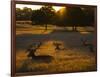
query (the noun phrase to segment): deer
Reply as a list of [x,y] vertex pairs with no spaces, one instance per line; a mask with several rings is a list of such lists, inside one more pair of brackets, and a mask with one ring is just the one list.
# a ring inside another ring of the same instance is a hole
[[27,56],[31,58],[32,60],[42,62],[48,62],[48,63],[52,61],[54,59],[53,56],[49,55],[40,55],[36,56],[35,53],[40,46],[41,42],[38,46],[37,44],[37,47],[33,48],[29,48],[28,50],[29,52]]
[[61,48],[62,44],[60,43],[55,43],[54,41],[53,45],[55,46],[55,50],[64,50],[66,48]]
[[[36,44],[34,48],[39,48],[42,44],[42,42],[38,42],[40,43]],[[33,47],[32,43],[31,46],[30,44],[26,51],[27,53],[27,51],[31,51],[32,46]]]
[[88,47],[91,52],[94,52],[94,48],[93,44],[89,42],[85,39],[81,39],[83,45]]

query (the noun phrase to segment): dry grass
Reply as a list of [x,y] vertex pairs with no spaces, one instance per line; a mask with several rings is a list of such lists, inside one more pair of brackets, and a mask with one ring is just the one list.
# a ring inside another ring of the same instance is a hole
[[[35,37],[29,38],[27,38],[23,40],[18,40],[19,38],[22,39],[22,37],[21,37],[17,38],[17,43],[16,60],[16,72],[19,73],[27,72],[40,73],[44,73],[61,72],[68,72],[85,71],[89,71],[96,70],[96,60],[94,52],[90,52],[89,49],[83,46],[81,46],[79,39],[76,39],[81,37],[79,36],[82,36],[80,32],[80,34],[76,33],[72,33],[70,37],[69,34],[71,33],[67,32],[64,34],[60,33],[59,33],[52,36],[50,36],[54,38],[53,39],[52,39],[48,41],[44,41],[42,46],[37,50],[35,54],[38,55],[47,54],[52,56],[55,58],[51,61],[53,62],[45,63],[47,62],[42,62],[34,61],[31,59],[27,57],[27,53],[25,52],[29,44],[29,41],[31,43],[34,38]],[[32,27],[28,25],[27,25],[23,27],[21,27],[17,26],[16,29],[16,36],[18,36],[22,34],[22,35],[26,33],[29,34],[34,34],[38,35],[39,34],[43,34],[44,28],[45,27],[39,27],[37,30],[37,27]],[[52,44],[57,40],[55,38],[59,38],[62,39],[57,42],[63,43],[62,44],[62,48],[66,48],[64,50],[60,50],[56,51],[55,48],[56,47]],[[48,35],[53,31],[52,27],[47,27],[50,28],[50,29],[45,32],[44,33],[44,34],[48,34]],[[89,34],[87,34],[86,37],[90,37],[91,38]],[[23,37],[26,37],[25,34]],[[74,36],[75,38],[71,37]],[[62,34],[63,36],[63,37],[61,36]],[[68,42],[67,43],[67,44],[64,43]],[[59,36],[54,36],[57,35]],[[57,37],[60,36],[62,37]],[[66,36],[64,35],[66,34]],[[27,40],[28,42],[26,42]],[[21,48],[22,47],[24,48]]]
[[63,51],[55,53],[55,56],[53,53],[53,57],[56,59],[52,60],[53,61],[49,63],[39,62],[31,61],[33,60],[24,57],[24,59],[21,57],[18,61],[17,59],[17,64],[19,65],[16,65],[17,69],[17,72],[25,72],[23,71],[28,72],[49,72],[47,73],[52,72],[69,72],[78,71],[82,71],[95,70],[96,68],[95,57],[94,55],[90,53],[91,54],[82,53],[77,51],[77,53],[70,51],[69,50],[66,54],[66,51]]

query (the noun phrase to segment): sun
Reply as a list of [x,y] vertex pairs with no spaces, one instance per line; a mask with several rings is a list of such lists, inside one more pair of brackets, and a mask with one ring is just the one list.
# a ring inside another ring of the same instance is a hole
[[63,8],[64,8],[66,7],[58,6],[53,6],[53,8],[54,8],[56,12]]

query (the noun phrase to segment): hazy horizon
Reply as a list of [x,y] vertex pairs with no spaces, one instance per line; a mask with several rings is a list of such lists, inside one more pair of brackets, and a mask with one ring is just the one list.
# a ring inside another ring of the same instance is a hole
[[[16,8],[18,8],[23,9],[24,7],[31,8],[33,10],[39,9],[44,5],[30,5],[20,4],[16,4]],[[62,8],[64,8],[64,6],[53,6],[53,10],[54,9],[57,11],[61,9]]]

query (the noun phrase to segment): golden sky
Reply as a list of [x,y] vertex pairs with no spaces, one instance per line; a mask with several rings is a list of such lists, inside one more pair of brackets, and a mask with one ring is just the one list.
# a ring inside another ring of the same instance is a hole
[[[27,7],[32,9],[33,10],[39,9],[43,6],[41,5],[30,5],[20,4],[16,4],[16,8],[19,8],[23,9],[23,7]],[[64,7],[58,6],[53,6],[53,8],[57,11],[61,9],[61,8],[65,8]]]

